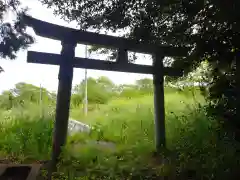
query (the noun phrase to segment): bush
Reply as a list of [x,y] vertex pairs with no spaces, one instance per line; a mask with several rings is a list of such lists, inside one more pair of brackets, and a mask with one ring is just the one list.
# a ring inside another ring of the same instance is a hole
[[38,119],[27,117],[21,117],[10,121],[6,121],[0,125],[0,150],[6,157],[4,158],[16,158],[17,161],[34,160],[34,161],[41,160],[45,160],[50,158],[52,140],[53,122],[51,118]]
[[238,129],[240,129],[240,122],[238,117],[237,116],[237,105],[238,107],[237,100],[237,82],[236,76],[237,78],[236,65],[236,61],[234,65],[230,70],[229,70],[224,73],[224,74],[218,71],[215,71],[213,75],[213,81],[210,85],[209,90],[209,107],[208,111],[210,115],[214,115],[217,118],[222,120],[229,125],[230,124]]

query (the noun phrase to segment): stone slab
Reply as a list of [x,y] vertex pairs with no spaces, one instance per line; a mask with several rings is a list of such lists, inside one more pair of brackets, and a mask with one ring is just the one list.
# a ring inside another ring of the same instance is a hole
[[37,177],[40,171],[42,164],[0,164],[0,179],[3,180],[10,180],[8,179],[15,180],[36,180]]

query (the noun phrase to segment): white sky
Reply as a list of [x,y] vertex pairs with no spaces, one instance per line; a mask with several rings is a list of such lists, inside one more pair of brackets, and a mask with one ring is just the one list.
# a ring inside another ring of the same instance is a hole
[[[58,73],[59,67],[51,65],[31,64],[26,62],[27,51],[22,51],[18,53],[17,57],[14,61],[0,59],[0,66],[6,71],[0,74],[0,94],[3,90],[7,90],[14,87],[15,84],[19,82],[24,82],[33,84],[37,86],[41,85],[51,91],[57,91],[58,79]],[[29,14],[34,17],[42,20],[56,24],[74,28],[77,28],[76,23],[68,23],[62,20],[58,17],[54,17],[52,10],[42,6],[42,4],[35,0],[22,0],[23,4],[26,4],[29,8]],[[130,73],[114,72],[106,71],[88,70],[88,76],[96,78],[100,76],[106,76],[110,78],[113,82],[117,84],[128,83],[134,83],[135,80],[140,79],[146,77],[151,78],[151,75],[147,75]],[[30,50],[53,53],[60,53],[61,45],[59,41],[44,38],[34,35],[37,42],[28,49]],[[82,81],[84,77],[84,69],[76,69],[75,67],[74,71],[73,86]],[[78,45],[76,49],[76,56],[80,57],[80,56],[84,57],[84,53],[85,47],[82,45]],[[151,59],[142,57],[137,59],[136,63],[143,64],[151,64]],[[9,14],[7,18],[13,18]]]

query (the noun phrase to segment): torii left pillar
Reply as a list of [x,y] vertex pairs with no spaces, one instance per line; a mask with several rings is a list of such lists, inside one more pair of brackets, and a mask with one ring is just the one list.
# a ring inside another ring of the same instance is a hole
[[55,124],[54,129],[53,140],[53,144],[52,157],[49,170],[48,179],[51,179],[52,173],[56,171],[57,169],[57,165],[61,152],[61,148],[65,145],[67,136],[68,124],[69,114],[70,102],[72,85],[73,73],[73,62],[75,55],[75,53],[76,43],[72,43],[67,41],[62,43],[61,59],[58,80],[59,78],[58,91],[57,98],[56,111]]

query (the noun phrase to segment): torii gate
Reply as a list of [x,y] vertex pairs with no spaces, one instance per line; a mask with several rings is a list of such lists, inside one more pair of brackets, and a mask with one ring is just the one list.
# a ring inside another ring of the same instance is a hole
[[[163,67],[163,59],[166,55],[170,57],[177,56],[187,56],[188,48],[182,47],[178,48],[167,46],[158,46],[144,43],[140,43],[129,39],[100,34],[78,30],[57,25],[38,20],[28,16],[24,16],[24,19],[27,25],[32,27],[37,35],[61,41],[62,47],[61,54],[44,53],[40,52],[28,51],[27,58],[27,62],[31,63],[35,63],[56,65],[60,65],[58,80],[59,79],[57,98],[56,113],[55,125],[53,137],[52,164],[51,168],[55,169],[58,158],[61,152],[61,147],[65,145],[66,139],[69,115],[69,111],[73,73],[73,68],[81,68],[101,70],[125,72],[149,74],[153,74],[154,92],[154,104],[155,110],[154,114],[155,124],[155,136],[156,150],[160,151],[161,147],[165,147],[165,119],[164,96],[164,75],[173,76],[182,76],[182,71],[167,67]],[[78,43],[93,45],[98,45],[111,48],[115,48],[118,50],[118,54],[116,62],[111,62],[86,58],[75,57],[75,48]],[[153,66],[133,64],[128,62],[128,51],[150,54],[153,56]]]

